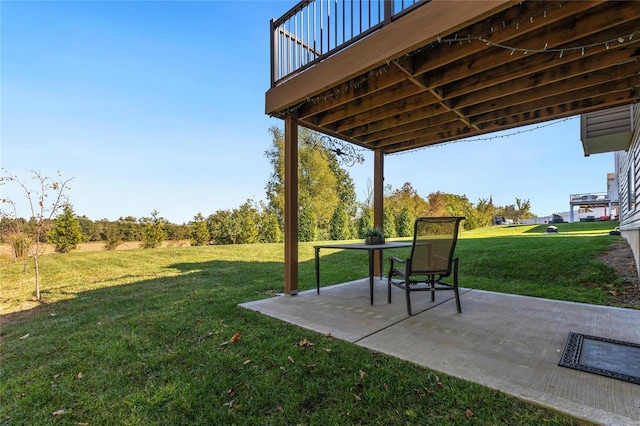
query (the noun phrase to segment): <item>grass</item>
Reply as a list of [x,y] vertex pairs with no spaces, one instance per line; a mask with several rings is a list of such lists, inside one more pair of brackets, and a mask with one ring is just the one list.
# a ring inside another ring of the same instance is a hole
[[[50,255],[41,258],[44,304],[33,303],[33,273],[22,274],[22,265],[1,259],[2,367],[0,374],[0,423],[5,424],[177,425],[210,424],[373,424],[396,425],[423,424],[570,424],[572,420],[482,386],[454,378],[238,307],[239,303],[272,296],[283,289],[282,245],[187,247],[109,252],[103,251]],[[607,234],[613,224],[560,224],[558,236],[544,233],[546,227],[522,226],[464,232],[459,242],[461,283],[468,287],[599,304],[612,303],[608,291],[621,283],[613,271],[595,259],[615,239]],[[359,252],[323,250],[323,286],[367,276],[366,258]],[[313,244],[300,244],[300,289],[314,288]]]

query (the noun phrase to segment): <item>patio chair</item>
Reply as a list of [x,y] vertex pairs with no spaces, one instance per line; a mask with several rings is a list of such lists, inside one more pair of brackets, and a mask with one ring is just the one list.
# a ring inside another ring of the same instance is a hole
[[[415,220],[413,242],[410,257],[406,259],[401,259],[395,256],[390,257],[390,270],[388,276],[388,302],[391,303],[391,293],[392,285],[405,290],[408,314],[412,316],[410,294],[415,291],[431,291],[431,302],[435,301],[435,291],[450,290],[454,292],[457,310],[460,314],[461,308],[458,287],[458,258],[453,257],[457,240],[460,222],[466,218],[462,217],[425,217]],[[449,282],[444,282],[443,279],[450,277]]]

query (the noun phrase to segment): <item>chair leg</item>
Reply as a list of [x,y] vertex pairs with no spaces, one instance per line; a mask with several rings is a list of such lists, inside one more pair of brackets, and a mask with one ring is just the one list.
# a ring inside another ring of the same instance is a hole
[[458,282],[458,258],[454,258],[453,273],[453,284],[456,303],[457,311],[459,313],[461,313],[461,306],[459,293]]
[[391,272],[388,277],[388,303],[391,303],[391,290],[392,292],[391,286],[392,288],[391,279],[392,281]]
[[429,276],[431,289],[431,301],[434,302],[435,300],[435,276]]
[[408,315],[411,316],[412,316],[411,308],[410,293],[409,284],[410,286],[408,279],[405,283],[405,287],[406,299]]

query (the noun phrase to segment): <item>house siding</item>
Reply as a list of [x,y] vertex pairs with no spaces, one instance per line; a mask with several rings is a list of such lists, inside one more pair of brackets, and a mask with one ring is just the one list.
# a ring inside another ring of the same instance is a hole
[[620,226],[621,234],[628,242],[633,251],[639,275],[640,271],[637,266],[640,265],[640,207],[638,204],[638,185],[640,181],[640,108],[633,108],[633,121],[634,123],[631,143],[628,151],[616,151],[614,157],[617,178],[619,202],[620,214]]

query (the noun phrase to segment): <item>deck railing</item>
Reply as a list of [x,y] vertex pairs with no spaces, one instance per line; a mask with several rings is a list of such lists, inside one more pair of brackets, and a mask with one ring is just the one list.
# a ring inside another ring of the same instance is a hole
[[271,21],[271,87],[275,86],[293,74],[301,71],[357,41],[429,0],[303,0],[279,19]]
[[605,192],[603,193],[595,193],[573,194],[570,195],[570,203],[577,204],[582,202],[586,204],[593,203],[605,203],[609,202],[609,195]]

